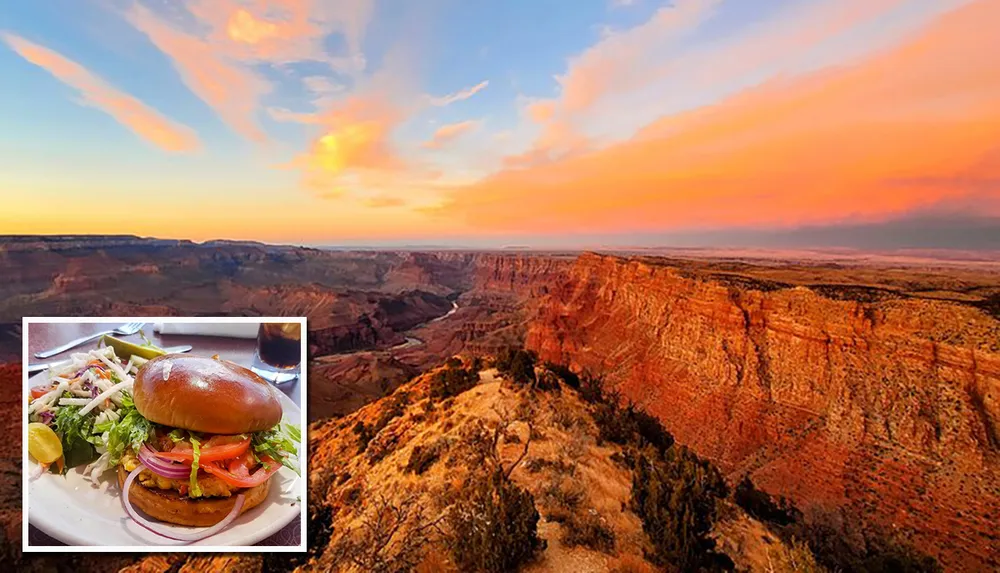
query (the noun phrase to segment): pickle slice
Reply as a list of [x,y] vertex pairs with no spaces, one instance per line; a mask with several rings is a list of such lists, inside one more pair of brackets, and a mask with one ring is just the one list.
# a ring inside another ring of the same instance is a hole
[[127,361],[131,355],[135,355],[148,360],[167,353],[163,349],[152,346],[142,346],[107,335],[102,338],[105,345],[114,348],[116,355],[121,359]]

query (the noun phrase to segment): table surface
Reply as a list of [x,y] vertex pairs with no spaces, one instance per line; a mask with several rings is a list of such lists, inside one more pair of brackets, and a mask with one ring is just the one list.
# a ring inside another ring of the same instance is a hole
[[[230,361],[249,367],[252,363],[256,343],[255,339],[189,335],[161,334],[153,331],[153,324],[146,324],[141,331],[155,345],[164,347],[190,345],[194,348],[189,353],[193,355],[211,356],[217,354]],[[29,363],[57,362],[68,358],[71,353],[96,347],[97,339],[47,359],[35,359],[33,354],[77,338],[117,327],[120,323],[110,323],[31,323],[25,333],[28,341]],[[257,545],[299,545],[299,519],[294,521],[274,535],[262,541]],[[31,545],[63,545],[42,532],[29,524],[29,538]],[[301,383],[296,382],[279,388],[301,409]],[[128,336],[115,336],[141,345],[143,341],[139,334]]]

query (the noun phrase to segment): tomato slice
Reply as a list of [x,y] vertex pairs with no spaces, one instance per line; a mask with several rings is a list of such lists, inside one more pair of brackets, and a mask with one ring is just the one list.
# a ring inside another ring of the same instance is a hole
[[[241,456],[249,449],[250,437],[241,438],[237,436],[213,436],[200,447],[199,463],[227,459]],[[155,452],[156,457],[169,460],[193,462],[193,452],[190,448],[190,445],[185,443],[182,447],[179,443],[175,449],[169,452]]]
[[30,394],[33,399],[37,399],[51,391],[53,387],[35,387],[31,388]]
[[229,472],[241,478],[249,478],[249,468],[252,468],[256,463],[253,453],[249,448],[245,453],[240,456],[229,461],[228,466]]
[[[261,461],[271,467],[268,468],[263,466],[252,474],[244,476],[238,475],[238,473],[249,473],[244,463],[241,472],[238,468],[235,473],[221,466],[215,462],[209,462],[199,466],[206,472],[217,477],[232,486],[236,487],[247,488],[256,486],[264,482],[282,468],[281,464],[266,456],[262,456]],[[236,462],[233,462],[230,467],[234,466]]]

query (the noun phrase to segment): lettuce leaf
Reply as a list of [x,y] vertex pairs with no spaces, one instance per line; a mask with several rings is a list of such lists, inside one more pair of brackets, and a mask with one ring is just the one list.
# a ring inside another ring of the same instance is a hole
[[97,458],[97,453],[89,439],[92,433],[93,417],[79,415],[80,406],[65,406],[59,408],[54,419],[54,429],[62,442],[64,454],[64,473],[70,468],[89,463]]
[[301,432],[297,425],[280,423],[269,430],[252,434],[251,442],[255,455],[261,454],[270,457],[301,475],[297,462],[298,445],[301,441]]
[[199,497],[203,494],[197,480],[197,475],[199,466],[200,452],[200,442],[194,433],[189,433],[189,438],[192,448],[192,453],[193,459],[190,472],[189,495],[191,497]]
[[138,452],[144,442],[149,440],[153,430],[153,424],[143,417],[134,406],[129,398],[127,407],[123,393],[123,405],[119,412],[120,417],[108,431],[108,437],[106,446],[110,456],[109,464],[113,466],[118,463],[126,448],[131,447],[133,451]]

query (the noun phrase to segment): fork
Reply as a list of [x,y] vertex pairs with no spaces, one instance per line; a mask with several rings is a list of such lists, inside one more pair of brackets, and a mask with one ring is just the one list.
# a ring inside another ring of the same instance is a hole
[[97,338],[110,334],[116,334],[122,336],[126,336],[134,334],[146,323],[140,322],[131,322],[114,329],[105,331],[82,337],[51,349],[34,353],[35,358],[47,358],[63,352]]

